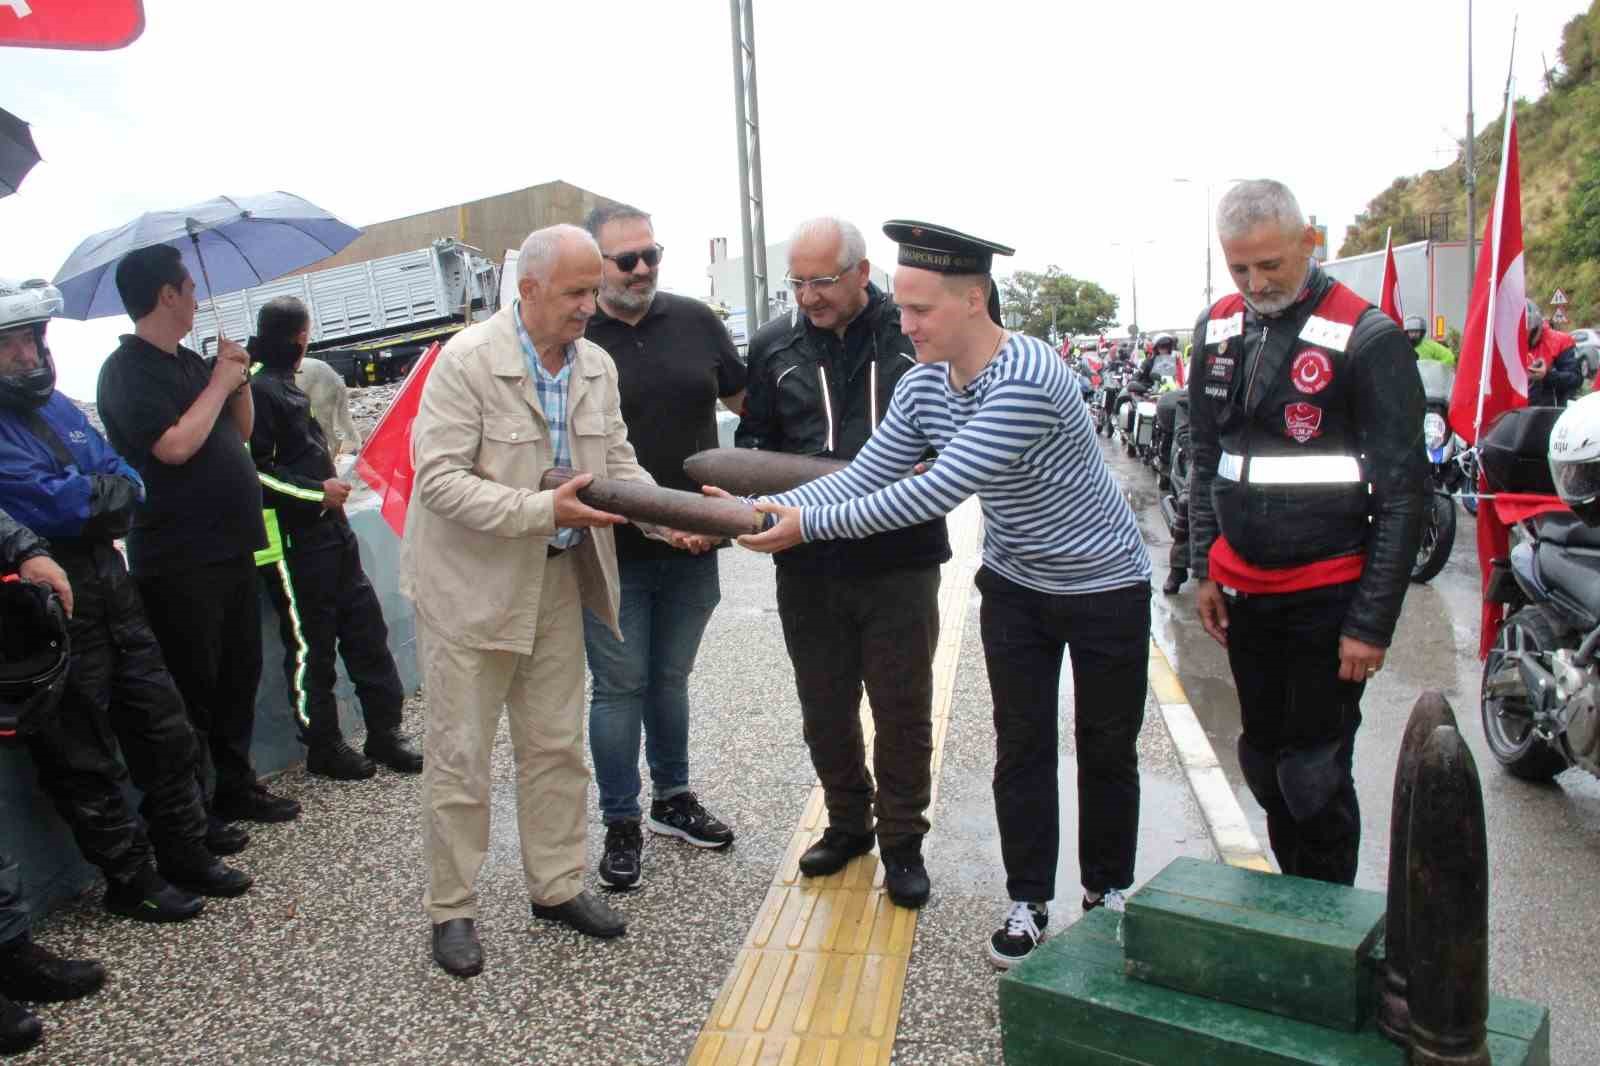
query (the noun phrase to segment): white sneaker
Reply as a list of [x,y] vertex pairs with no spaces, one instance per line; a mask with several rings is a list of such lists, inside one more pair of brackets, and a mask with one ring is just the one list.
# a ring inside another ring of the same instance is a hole
[[1122,891],[1117,889],[1110,889],[1093,899],[1085,895],[1081,904],[1083,912],[1088,912],[1103,906],[1108,910],[1118,913],[1125,913],[1126,907],[1125,897]]
[[1048,904],[1017,901],[1012,903],[1003,925],[991,937],[988,952],[991,963],[999,969],[1008,970],[1029,956],[1033,950],[1046,936],[1045,929],[1049,921]]

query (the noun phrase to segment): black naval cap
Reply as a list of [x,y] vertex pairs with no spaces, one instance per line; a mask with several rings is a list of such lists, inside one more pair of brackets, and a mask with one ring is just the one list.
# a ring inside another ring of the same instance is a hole
[[[1015,253],[1013,248],[944,227],[912,220],[891,220],[883,225],[883,233],[899,245],[898,264],[945,274],[990,274],[994,255],[1010,256]],[[996,285],[990,284],[989,312],[992,319],[999,325],[999,300]]]

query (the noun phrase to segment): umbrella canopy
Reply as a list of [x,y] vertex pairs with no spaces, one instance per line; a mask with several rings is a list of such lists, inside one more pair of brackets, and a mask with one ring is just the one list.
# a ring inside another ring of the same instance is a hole
[[197,301],[254,286],[325,259],[351,243],[361,231],[299,197],[280,191],[247,197],[219,197],[187,208],[147,213],[122,226],[85,238],[58,271],[54,283],[62,292],[66,318],[87,319],[125,313],[114,279],[116,264],[131,251],[163,243],[178,249],[195,284]]
[[0,108],[0,197],[14,193],[29,170],[41,159],[32,138],[28,123]]

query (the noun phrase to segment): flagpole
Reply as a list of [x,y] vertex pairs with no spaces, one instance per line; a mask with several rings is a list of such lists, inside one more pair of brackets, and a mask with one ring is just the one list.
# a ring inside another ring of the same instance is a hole
[[[1514,122],[1514,104],[1512,99],[1513,77],[1508,70],[1503,127],[1502,153],[1495,197],[1490,209],[1494,212],[1490,253],[1488,296],[1483,347],[1480,370],[1480,386],[1474,426],[1474,441],[1481,441],[1483,407],[1489,390],[1490,367],[1496,336],[1496,306],[1500,256],[1511,132]],[[1514,63],[1515,27],[1514,22],[1512,48],[1512,54]]]

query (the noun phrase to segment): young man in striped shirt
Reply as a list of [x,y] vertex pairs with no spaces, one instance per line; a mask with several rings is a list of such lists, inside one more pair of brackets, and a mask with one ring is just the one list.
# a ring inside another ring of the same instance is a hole
[[[990,263],[1011,249],[922,222],[890,222],[883,230],[901,245],[894,285],[904,332],[914,342],[920,365],[903,376],[882,423],[847,469],[758,505],[781,518],[775,529],[740,541],[752,549],[776,553],[800,543],[866,536],[943,516],[974,493],[980,498],[987,528],[977,585],[983,595],[981,629],[994,705],[997,751],[994,792],[1011,904],[1006,920],[990,939],[989,957],[1004,969],[1026,957],[1045,933],[1059,847],[1057,710],[1062,656],[1069,649],[1073,667],[1083,909],[1119,906],[1133,879],[1139,800],[1136,740],[1143,720],[1149,633],[1150,563],[1131,511],[1104,465],[1075,376],[1044,342],[1001,329]],[[937,463],[920,476],[907,477],[930,446],[940,454]]]

